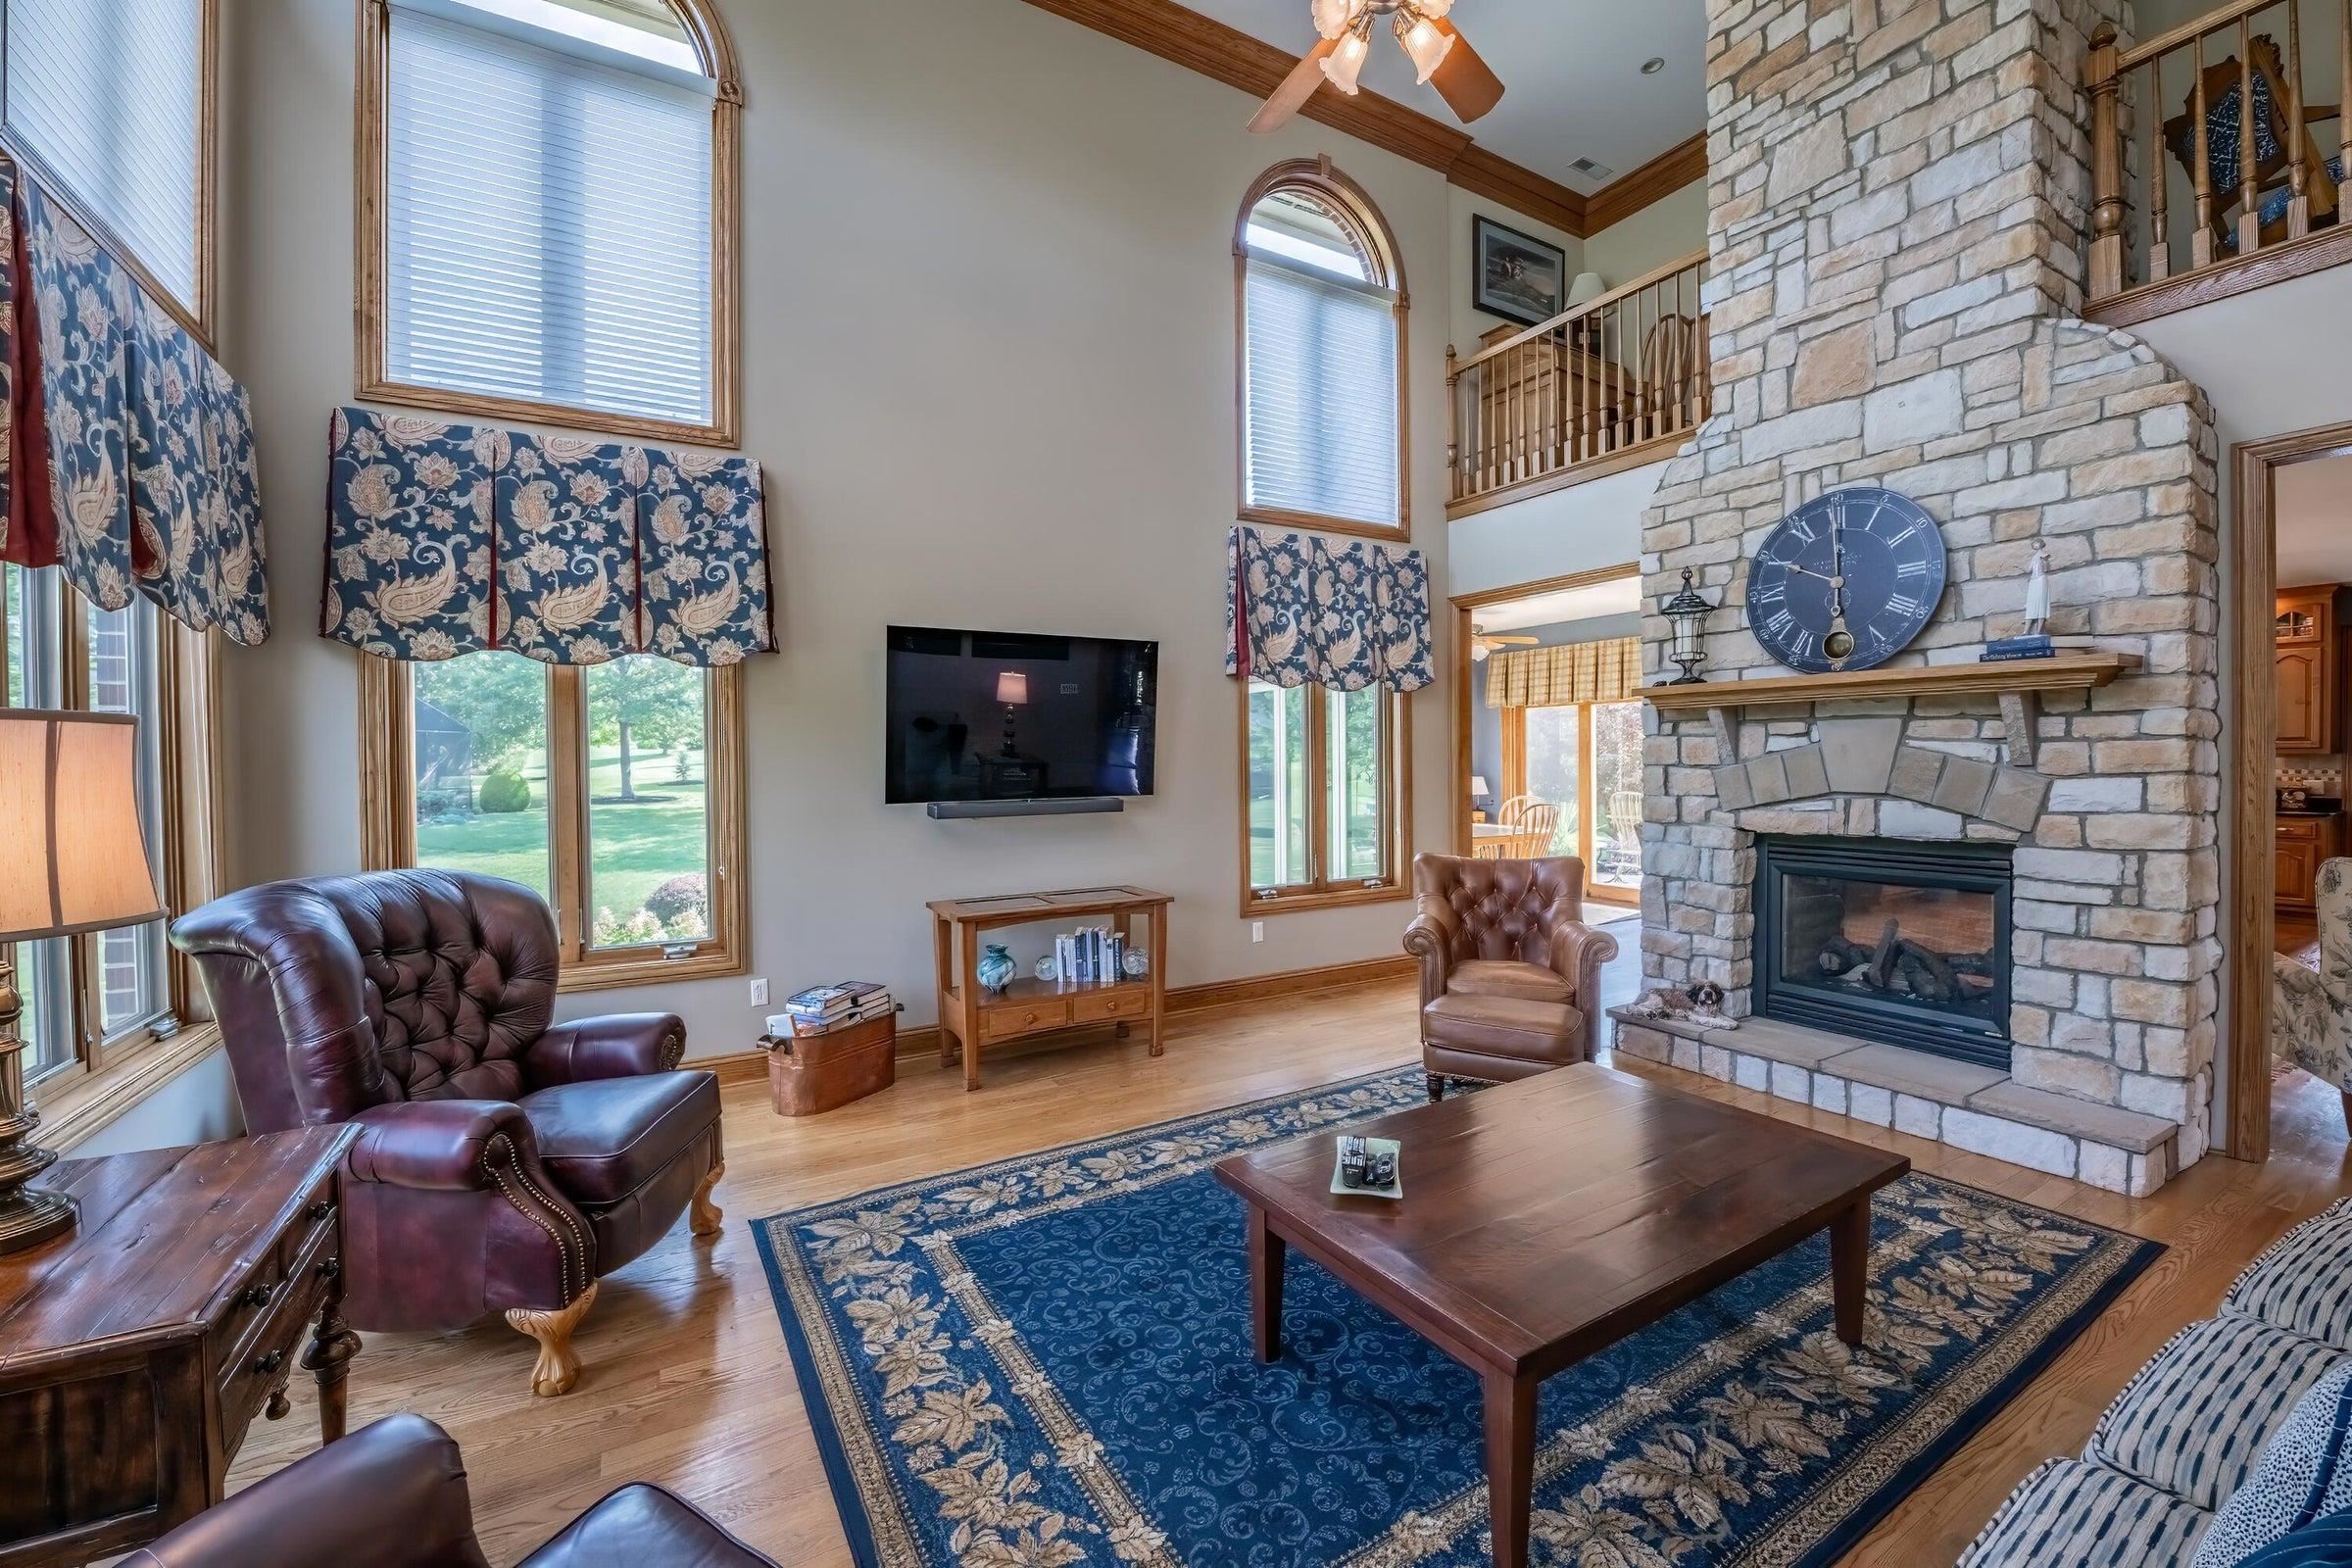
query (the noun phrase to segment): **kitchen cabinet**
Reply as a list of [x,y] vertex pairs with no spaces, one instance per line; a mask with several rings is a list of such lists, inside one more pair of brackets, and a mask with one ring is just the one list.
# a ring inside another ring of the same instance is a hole
[[2342,817],[2338,815],[2281,815],[2277,818],[2275,836],[2276,906],[2280,911],[2309,914],[2316,912],[2315,888],[2319,866],[2327,859],[2342,854]]
[[2336,585],[2289,589],[2278,595],[2275,633],[2277,713],[2276,752],[2281,756],[2328,755],[2337,751],[2340,733],[2342,641],[2334,611]]

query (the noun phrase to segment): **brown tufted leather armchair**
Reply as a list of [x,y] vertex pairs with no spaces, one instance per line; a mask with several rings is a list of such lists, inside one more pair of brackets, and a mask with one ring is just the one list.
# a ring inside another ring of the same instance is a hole
[[1582,921],[1585,865],[1573,857],[1495,860],[1425,854],[1415,858],[1416,915],[1404,934],[1403,949],[1419,960],[1422,1040],[1431,1100],[1441,1099],[1447,1077],[1482,1082],[1507,1081],[1592,1057],[1598,1034],[1600,966],[1619,953],[1615,938]]
[[552,913],[530,889],[495,877],[421,870],[264,884],[217,900],[174,923],[171,940],[199,965],[224,1037],[248,1132],[349,1122],[364,1129],[347,1157],[342,1218],[347,1315],[359,1329],[446,1332],[497,1311],[540,1345],[534,1393],[564,1394],[579,1375],[570,1336],[595,1299],[597,1280],[648,1250],[691,1205],[696,1235],[716,1235],[721,1218],[709,1194],[723,1172],[716,1078],[707,1071],[679,1071],[685,1027],[673,1013],[617,1014],[551,1025],[560,953]]

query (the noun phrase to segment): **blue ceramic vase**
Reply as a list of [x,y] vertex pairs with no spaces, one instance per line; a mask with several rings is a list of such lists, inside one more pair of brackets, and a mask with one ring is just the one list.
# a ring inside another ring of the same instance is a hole
[[1002,994],[1017,973],[1017,966],[1005,946],[1001,944],[990,944],[985,947],[976,966],[977,977],[983,989],[992,994]]

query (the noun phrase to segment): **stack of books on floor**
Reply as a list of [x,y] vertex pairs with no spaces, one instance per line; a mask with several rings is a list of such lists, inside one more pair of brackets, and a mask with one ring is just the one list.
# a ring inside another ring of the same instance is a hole
[[[876,982],[850,981],[804,990],[787,999],[782,1016],[793,1035],[802,1036],[824,1034],[896,1011],[896,1004],[886,986]],[[775,1027],[777,1019],[770,1019],[770,1034],[783,1033]]]

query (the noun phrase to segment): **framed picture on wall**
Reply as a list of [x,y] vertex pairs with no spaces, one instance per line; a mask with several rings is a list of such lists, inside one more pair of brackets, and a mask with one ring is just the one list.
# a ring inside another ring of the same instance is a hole
[[1540,325],[1565,309],[1569,280],[1563,249],[1482,217],[1474,218],[1473,306],[1477,309],[1529,326]]

